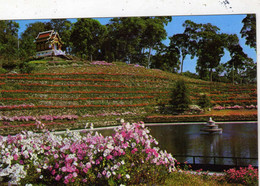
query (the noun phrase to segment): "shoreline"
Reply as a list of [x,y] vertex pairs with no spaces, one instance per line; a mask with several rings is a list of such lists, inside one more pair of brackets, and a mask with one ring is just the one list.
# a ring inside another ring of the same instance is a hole
[[[203,125],[207,123],[208,122],[181,122],[173,123],[175,122],[171,122],[169,123],[145,123],[143,124],[147,127],[152,126],[163,126],[180,125]],[[87,132],[92,131],[109,130],[113,130],[115,128],[121,126],[119,125],[114,125],[116,126],[111,126],[99,127],[91,129],[83,129],[69,130],[72,132]],[[230,122],[226,121],[227,122],[215,122],[216,125],[231,124],[258,124],[258,121],[234,121]],[[55,132],[51,132],[51,133],[59,135],[64,133],[67,131],[53,131]]]

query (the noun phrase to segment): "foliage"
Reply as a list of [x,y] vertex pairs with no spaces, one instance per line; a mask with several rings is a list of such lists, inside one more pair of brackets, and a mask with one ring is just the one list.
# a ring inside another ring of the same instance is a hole
[[178,71],[179,67],[179,62],[180,64],[179,57],[179,51],[174,47],[167,47],[163,45],[162,44],[160,48],[157,52],[151,59],[151,67],[174,73],[175,73]]
[[201,174],[192,173],[188,171],[181,171],[177,172],[177,171],[173,173],[167,178],[165,185],[167,186],[171,186],[188,185],[192,185],[211,186],[215,186],[226,185],[230,185],[232,184],[228,184],[225,180],[221,180],[222,176],[213,176]]
[[178,80],[175,85],[175,86],[172,91],[171,99],[169,103],[171,104],[173,111],[178,112],[176,113],[181,113],[188,109],[191,102],[190,98],[189,97],[189,91],[184,81],[185,80]]
[[200,94],[198,101],[198,105],[203,108],[209,108],[212,104],[211,105],[211,100],[209,98],[206,94],[202,94],[201,96]]
[[212,77],[213,69],[217,67],[219,65],[221,57],[224,55],[224,46],[225,48],[223,34],[219,34],[219,28],[209,23],[205,24],[197,24],[187,19],[183,25],[185,29],[184,33],[189,37],[189,42],[190,42],[196,47],[192,47],[192,53],[195,54],[198,58],[196,69],[197,73],[198,72],[201,79],[210,79],[212,82]]
[[231,35],[227,36],[227,48],[230,53],[231,59],[227,62],[224,65],[225,68],[227,73],[226,76],[232,77],[232,83],[234,84],[236,78],[236,81],[241,82],[238,80],[242,80],[242,75],[246,70],[246,69],[250,70],[250,64],[253,64],[253,60],[247,56],[248,55],[243,52],[243,48],[239,45],[239,40],[237,36],[238,35]]
[[76,23],[73,25],[71,34],[70,41],[72,44],[72,52],[77,55],[84,59],[88,59],[88,60],[92,61],[92,59],[98,59],[98,54],[101,48],[101,43],[103,38],[106,31],[106,27],[100,24],[100,22],[96,20],[88,18],[79,18]]
[[159,115],[147,116],[144,120],[145,122],[150,123],[150,122],[155,123],[163,122],[167,123],[172,122],[186,121],[195,122],[193,121],[207,122],[211,116],[215,121],[257,121],[257,111],[255,110],[241,110],[237,111],[231,110],[225,110],[217,111],[213,110],[215,111],[208,112],[204,114],[194,115]]
[[11,61],[17,58],[18,54],[18,34],[19,24],[14,21],[8,21],[0,20],[0,60],[3,59],[7,61]]
[[104,42],[103,47],[104,54],[108,60],[113,61],[124,61],[128,63],[134,64],[136,63],[145,66],[149,68],[151,64],[151,53],[153,49],[157,50],[158,46],[160,45],[162,40],[166,39],[167,34],[164,27],[170,20],[171,22],[171,17],[127,17],[123,18],[113,18],[107,26],[108,33]]
[[22,73],[26,73],[26,74],[30,73],[35,70],[36,66],[36,64],[34,63],[24,62],[19,65],[20,71]]
[[199,76],[195,73],[189,72],[191,71],[188,71],[184,72],[181,74],[190,78],[197,79],[199,79]]
[[248,165],[250,166],[243,168],[241,166],[239,170],[236,170],[235,168],[225,171],[225,179],[230,183],[238,183],[248,185],[258,185],[258,169],[253,168],[252,165]]
[[246,44],[253,48],[255,48],[256,51],[256,15],[254,14],[247,14],[247,16],[242,20],[243,26],[240,32],[241,36],[245,38],[246,40]]
[[141,50],[141,38],[143,34],[145,28],[145,24],[144,20],[139,17],[126,17],[122,18],[112,18],[107,26],[108,34],[106,37],[105,44],[104,42],[105,51],[109,53],[108,58],[109,60],[116,61],[122,61],[130,63],[135,63],[139,61],[140,60],[134,60],[134,58],[140,58],[140,55],[139,57],[137,56]]
[[[1,165],[0,176],[8,179],[13,183],[30,184],[67,184],[76,185],[80,184],[91,185],[96,184],[100,185],[141,184],[162,184],[170,173],[175,170],[174,158],[165,151],[161,151],[157,146],[158,142],[149,134],[149,130],[140,123],[133,123],[132,125],[124,122],[121,126],[115,129],[115,133],[111,136],[105,137],[98,133],[93,134],[92,132],[83,134],[68,131],[62,136],[58,136],[44,130],[44,133],[38,134],[31,132],[26,132],[5,138],[1,136],[0,147],[5,149],[7,153],[1,155],[0,161]],[[39,127],[45,127],[41,122],[37,122]]]
[[141,45],[143,46],[142,50],[148,49],[147,63],[147,67],[148,69],[151,65],[150,63],[151,54],[152,50],[156,47],[160,46],[162,40],[165,40],[167,35],[166,31],[164,27],[164,26],[168,24],[172,19],[171,17],[167,17],[163,16],[161,17],[144,17],[140,19],[143,19],[145,22],[145,29],[142,36],[141,37]]
[[7,70],[3,69],[5,68],[0,67],[0,74],[3,74],[7,72]]
[[178,51],[179,54],[181,54],[181,65],[180,70],[181,68],[181,74],[183,71],[183,67],[184,61],[187,55],[190,54],[191,54],[193,59],[195,50],[194,42],[190,42],[189,39],[188,34],[187,36],[184,32],[183,34],[176,34],[171,37],[169,37],[170,41],[170,46],[168,47],[176,47]]

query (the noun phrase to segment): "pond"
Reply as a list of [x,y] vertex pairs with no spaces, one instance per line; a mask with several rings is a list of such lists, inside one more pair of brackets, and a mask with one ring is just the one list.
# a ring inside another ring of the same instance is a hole
[[[258,150],[257,125],[256,123],[246,124],[219,124],[219,128],[223,129],[223,134],[203,134],[200,130],[204,125],[199,124],[183,125],[174,125],[154,126],[150,126],[152,136],[156,138],[159,143],[160,148],[174,155],[205,156],[232,157],[249,158],[258,158]],[[215,163],[225,165],[234,165],[237,160],[238,161],[238,165],[243,165],[245,166],[249,164],[256,166],[259,164],[257,160],[244,159],[240,159],[236,160],[230,158],[217,158]],[[196,158],[196,163],[213,164],[214,159],[210,158]],[[183,162],[188,161],[188,163],[192,163],[193,161],[192,157],[180,157],[174,156],[179,162]],[[111,135],[112,130],[107,130],[100,132],[104,135]]]
[[[257,124],[222,124],[218,127],[223,129],[223,134],[203,134],[200,130],[205,125],[179,125],[157,126],[151,126],[151,133],[159,142],[159,146],[163,149],[168,149],[166,150],[174,155],[209,156],[228,157],[254,158],[258,158],[258,151]],[[234,164],[234,159],[226,158],[217,159],[217,164],[222,164],[226,165],[230,164]],[[250,164],[257,165],[257,160],[239,160],[239,164],[246,165]],[[196,160],[197,163],[212,163],[213,159],[211,158],[201,158]],[[192,159],[188,157],[186,158],[177,158],[180,162],[189,161],[187,162],[192,163]]]

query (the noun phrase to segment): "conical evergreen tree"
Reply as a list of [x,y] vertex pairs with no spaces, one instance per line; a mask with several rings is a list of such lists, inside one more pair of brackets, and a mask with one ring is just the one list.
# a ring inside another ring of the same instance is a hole
[[181,113],[188,109],[191,102],[190,98],[189,97],[189,91],[184,81],[185,80],[178,80],[176,83],[174,88],[173,89],[171,98],[170,103],[174,112]]

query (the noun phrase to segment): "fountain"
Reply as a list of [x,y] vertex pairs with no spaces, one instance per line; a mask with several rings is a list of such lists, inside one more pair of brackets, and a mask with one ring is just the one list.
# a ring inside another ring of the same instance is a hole
[[218,128],[218,125],[215,124],[215,120],[214,122],[210,116],[210,118],[208,122],[207,122],[206,126],[199,130],[205,132],[212,134],[214,133],[221,134],[222,134],[222,128]]

